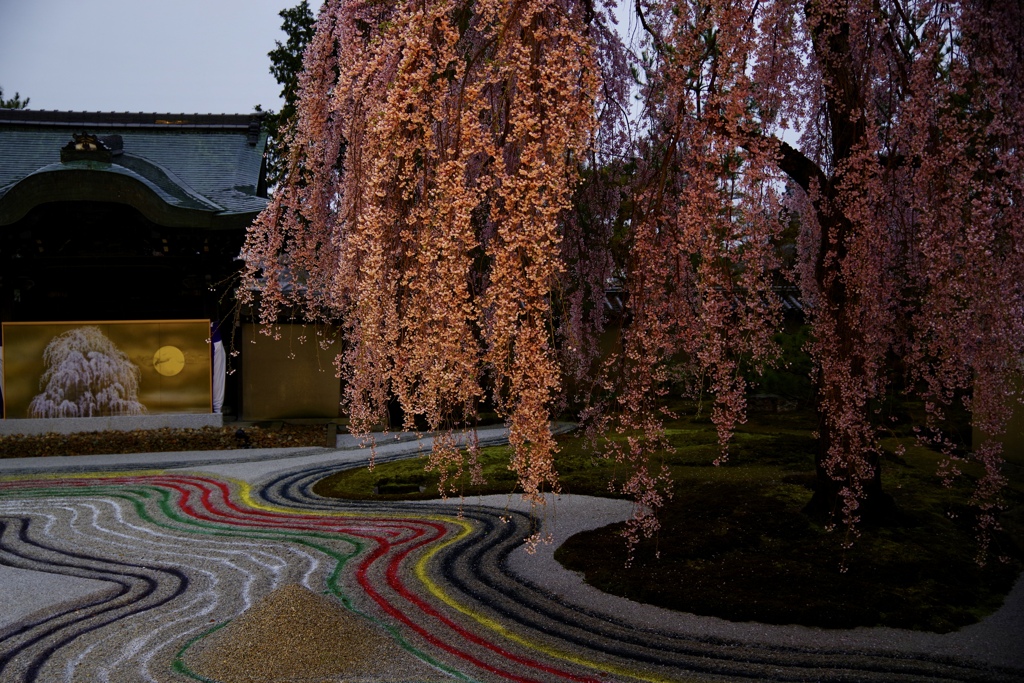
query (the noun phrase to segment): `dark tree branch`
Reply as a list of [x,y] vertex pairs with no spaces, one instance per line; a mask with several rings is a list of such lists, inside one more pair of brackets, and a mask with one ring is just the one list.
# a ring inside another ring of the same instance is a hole
[[635,0],[635,6],[636,12],[642,27],[651,37],[657,52],[662,55],[666,54],[666,48],[660,37],[651,27],[647,22],[642,6],[642,0]]
[[786,142],[770,135],[766,135],[758,130],[745,127],[729,127],[723,119],[713,126],[717,133],[725,136],[749,152],[755,147],[766,143],[774,147],[780,169],[805,191],[809,191],[815,180],[819,188],[826,188],[829,179],[817,163]]
[[827,5],[809,0],[805,5],[805,13],[809,21],[812,44],[822,71],[830,130],[833,156],[838,168],[840,161],[849,158],[855,146],[863,137],[866,127],[864,116],[863,88],[852,68],[854,63],[850,38],[851,26],[845,19],[848,9],[846,1]]
[[920,47],[920,42],[913,25],[909,20],[899,0],[891,0],[896,11],[903,23],[908,35],[913,39],[914,46],[918,48]]
[[[893,16],[884,12],[880,2],[876,0],[875,8],[879,15],[885,17],[888,29],[883,36],[883,40],[889,47],[893,54],[895,66],[897,70],[902,88],[905,92],[909,87],[908,67],[911,63],[913,57],[898,38],[898,33]],[[894,3],[898,11],[902,13],[898,3]]]
[[817,181],[818,187],[825,187],[827,183],[827,177],[817,164],[795,148],[783,141],[778,141],[779,168],[805,191],[809,192],[813,182]]

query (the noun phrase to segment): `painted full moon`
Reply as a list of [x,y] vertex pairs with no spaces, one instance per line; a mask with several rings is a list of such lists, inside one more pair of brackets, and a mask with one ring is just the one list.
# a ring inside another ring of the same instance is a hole
[[174,376],[181,372],[185,364],[185,360],[183,352],[175,346],[162,346],[155,354],[153,358],[153,365],[157,372],[164,376]]

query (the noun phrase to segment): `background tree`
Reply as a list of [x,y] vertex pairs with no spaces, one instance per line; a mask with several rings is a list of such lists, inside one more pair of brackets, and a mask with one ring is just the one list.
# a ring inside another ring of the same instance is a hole
[[30,98],[20,99],[20,93],[16,92],[13,98],[8,99],[4,99],[2,86],[0,88],[0,108],[15,109],[23,109],[27,108],[30,100]]
[[315,19],[306,0],[304,0],[294,7],[282,10],[279,14],[283,19],[281,28],[287,36],[286,42],[275,41],[276,48],[268,53],[271,60],[270,72],[282,87],[280,94],[284,102],[279,112],[269,111],[265,119],[269,137],[267,152],[267,182],[270,187],[276,187],[282,179],[285,168],[284,162],[288,141],[295,131],[296,104],[298,97],[298,82],[305,48],[312,39],[315,25]]

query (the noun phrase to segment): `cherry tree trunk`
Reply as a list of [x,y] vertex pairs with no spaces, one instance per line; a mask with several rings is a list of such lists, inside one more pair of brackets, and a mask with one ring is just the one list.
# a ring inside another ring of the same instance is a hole
[[851,258],[850,247],[854,230],[851,221],[837,206],[835,190],[837,184],[834,179],[826,186],[825,199],[816,205],[816,217],[822,231],[813,276],[817,294],[813,320],[815,339],[812,349],[817,365],[817,379],[818,446],[816,458],[814,494],[803,511],[811,517],[824,522],[881,524],[892,518],[896,512],[894,500],[882,488],[880,449],[868,402],[884,383],[886,372],[872,356],[871,346],[872,326],[880,324],[875,306],[882,293],[851,285],[843,271],[845,262]]
[[[819,432],[819,443],[815,461],[815,477],[813,495],[802,511],[814,520],[826,523],[842,523],[845,499],[841,491],[850,484],[846,477],[834,478],[828,465],[830,447],[843,436],[835,429],[830,427],[824,414],[819,410],[818,428]],[[862,524],[883,525],[894,520],[898,512],[896,504],[891,495],[884,490],[882,485],[880,456],[876,450],[865,454],[865,459],[870,468],[869,476],[860,478],[859,485],[863,496],[858,502],[859,506],[856,513]]]

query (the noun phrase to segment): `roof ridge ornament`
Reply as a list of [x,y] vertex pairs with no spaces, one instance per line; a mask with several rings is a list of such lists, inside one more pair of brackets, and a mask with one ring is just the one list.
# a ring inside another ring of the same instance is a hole
[[73,161],[96,161],[111,163],[114,156],[120,156],[123,152],[123,138],[119,135],[95,136],[84,131],[80,133],[73,133],[71,141],[61,148],[60,154],[61,162],[65,163]]

